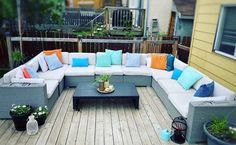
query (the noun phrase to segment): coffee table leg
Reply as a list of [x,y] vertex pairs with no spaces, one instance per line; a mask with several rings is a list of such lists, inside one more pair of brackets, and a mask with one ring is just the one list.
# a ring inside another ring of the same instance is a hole
[[77,98],[73,98],[73,109],[76,110],[80,111],[79,104],[79,99]]
[[136,109],[139,109],[139,98],[135,98],[137,99],[133,99],[133,102]]

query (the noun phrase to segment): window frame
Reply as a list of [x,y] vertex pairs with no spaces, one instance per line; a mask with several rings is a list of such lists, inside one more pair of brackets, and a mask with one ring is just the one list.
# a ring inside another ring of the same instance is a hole
[[222,34],[224,30],[223,28],[224,28],[225,17],[226,15],[225,9],[229,7],[235,7],[236,9],[236,4],[223,4],[222,6],[221,4],[220,12],[219,16],[216,30],[217,30],[215,35],[215,39],[214,44],[213,51],[218,54],[226,57],[229,58],[236,60],[236,44],[235,45],[235,51],[234,53],[235,55],[231,55],[227,53],[223,52],[219,50],[220,46],[220,45],[222,42]]

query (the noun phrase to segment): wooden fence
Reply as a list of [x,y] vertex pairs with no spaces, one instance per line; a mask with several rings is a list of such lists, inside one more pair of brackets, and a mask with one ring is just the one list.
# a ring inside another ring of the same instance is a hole
[[8,55],[7,46],[6,39],[4,35],[0,35],[0,68],[8,68],[9,66],[9,62]]

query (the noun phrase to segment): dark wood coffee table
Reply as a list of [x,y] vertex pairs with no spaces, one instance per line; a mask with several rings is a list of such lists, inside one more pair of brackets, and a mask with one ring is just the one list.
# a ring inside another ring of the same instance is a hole
[[80,100],[83,99],[89,100],[90,99],[132,99],[135,107],[137,110],[139,107],[139,95],[134,84],[130,83],[113,83],[113,85],[115,89],[115,91],[109,94],[104,94],[97,92],[97,87],[91,83],[78,83],[77,88],[76,86],[75,92],[73,96],[73,109],[79,111],[80,107]]

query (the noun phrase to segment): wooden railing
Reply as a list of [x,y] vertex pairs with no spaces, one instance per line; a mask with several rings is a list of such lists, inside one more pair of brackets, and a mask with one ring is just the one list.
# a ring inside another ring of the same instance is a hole
[[[30,59],[35,56],[43,50],[49,50],[61,47],[62,51],[71,52],[102,52],[106,49],[111,49],[115,50],[122,49],[123,53],[127,52],[134,53],[171,53],[177,56],[177,40],[149,40],[125,38],[95,38],[91,37],[85,38],[79,39],[81,38],[65,38],[31,37],[7,37],[8,51],[8,56],[10,56],[13,51],[19,48],[19,41],[22,40],[23,52],[26,57],[26,61]],[[9,63],[11,69],[13,66],[13,62],[11,57],[9,57],[8,59]]]

